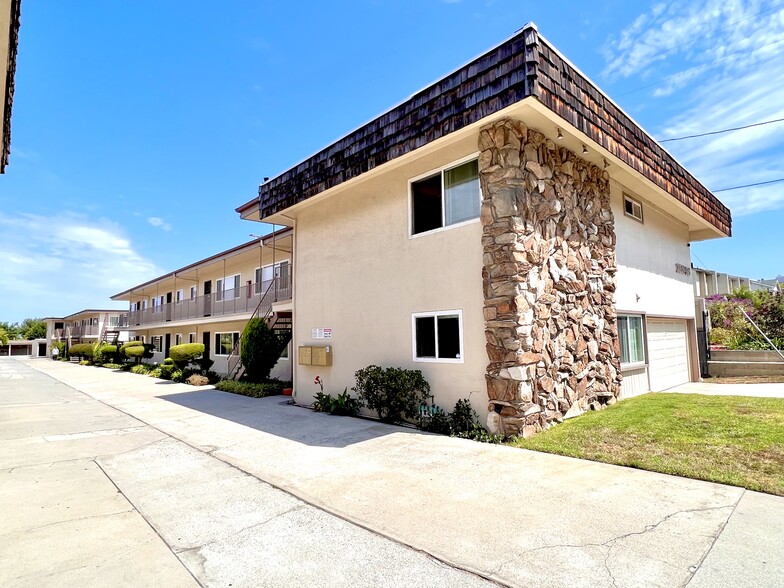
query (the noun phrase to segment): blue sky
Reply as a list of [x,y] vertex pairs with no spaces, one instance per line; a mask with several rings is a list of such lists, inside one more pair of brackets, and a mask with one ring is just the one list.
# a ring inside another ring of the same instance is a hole
[[[261,179],[280,172],[514,33],[529,21],[654,137],[664,139],[784,117],[784,2],[699,0],[691,2],[522,2],[511,0],[442,0],[262,3],[245,1],[133,2],[24,0],[12,125],[12,152],[5,176],[0,177],[0,251],[3,257],[0,297],[0,320],[67,314],[86,307],[113,307],[108,296],[157,275],[243,242],[264,227],[240,220],[233,209],[252,198]],[[784,183],[718,194],[734,213],[734,238],[692,245],[695,265],[753,277],[771,277],[784,272],[780,241],[784,204]],[[665,144],[709,189],[784,178],[784,122],[731,133]]]

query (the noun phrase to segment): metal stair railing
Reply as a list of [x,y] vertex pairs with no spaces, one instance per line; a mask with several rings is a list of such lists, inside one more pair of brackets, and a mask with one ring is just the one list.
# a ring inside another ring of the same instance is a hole
[[[278,278],[272,280],[262,296],[257,306],[249,320],[260,317],[263,309],[264,313],[263,318],[266,322],[272,313],[272,303],[276,301],[277,286]],[[247,328],[247,324],[237,341],[234,345],[228,359],[227,374],[230,379],[234,379],[239,376],[241,368],[241,357],[239,352],[242,336]]]
[[760,328],[742,308],[739,308],[744,316],[760,334],[776,353],[784,360],[784,354],[780,351]]

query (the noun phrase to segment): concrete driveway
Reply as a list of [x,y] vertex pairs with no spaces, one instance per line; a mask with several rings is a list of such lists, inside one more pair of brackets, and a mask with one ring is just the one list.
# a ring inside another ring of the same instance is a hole
[[671,389],[667,392],[690,394],[699,394],[723,396],[745,396],[771,398],[784,398],[784,383],[727,384],[715,383],[708,380],[703,382],[693,382],[681,385]]
[[[282,493],[351,524],[346,528],[373,530],[372,535],[411,547],[438,560],[451,572],[513,586],[711,586],[728,585],[781,586],[784,569],[779,547],[784,537],[784,499],[736,488],[580,460],[426,434],[359,419],[332,417],[287,405],[282,397],[255,399],[158,381],[147,377],[42,360],[23,362],[118,410],[168,437],[136,450],[100,460],[108,475],[163,538],[178,537],[183,543],[173,551],[187,564],[191,544],[204,569],[217,568],[227,547],[205,548],[201,536],[188,539],[183,527],[219,515],[221,501],[199,509],[179,508],[169,514],[162,498],[179,477],[177,453],[210,457],[279,488]],[[311,566],[309,547],[293,541],[286,554],[301,566]],[[311,531],[304,523],[290,528],[292,538]],[[239,565],[250,565],[250,556],[235,547]],[[189,504],[188,496],[178,497],[176,503]],[[199,476],[198,466],[186,475]],[[347,562],[336,560],[335,566],[348,566]],[[256,511],[246,506],[247,517]]]

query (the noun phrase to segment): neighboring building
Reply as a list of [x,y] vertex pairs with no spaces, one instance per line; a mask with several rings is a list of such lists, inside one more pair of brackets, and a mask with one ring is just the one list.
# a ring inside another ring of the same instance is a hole
[[[154,345],[155,352],[151,362],[162,362],[167,356],[171,346],[182,343],[196,342],[205,344],[206,353],[215,361],[213,369],[219,373],[236,376],[241,367],[239,360],[239,340],[247,322],[254,315],[265,317],[273,328],[290,333],[291,317],[291,265],[292,231],[283,230],[206,258],[112,296],[112,300],[129,302],[127,321],[122,327],[127,339],[137,339]],[[271,375],[287,381],[292,377],[288,347]]]
[[33,340],[15,340],[9,341],[7,345],[0,345],[0,357],[4,356],[47,357],[47,341],[44,339],[35,339]]
[[79,343],[94,343],[100,341],[120,344],[125,341],[120,330],[121,324],[125,318],[125,314],[122,310],[114,309],[85,309],[62,318],[50,317],[43,319],[47,326],[47,346],[46,355],[51,355],[51,342],[64,342],[67,347]]
[[20,23],[20,12],[21,0],[0,0],[0,64],[6,65],[0,68],[0,87],[3,93],[2,106],[2,122],[0,130],[0,173],[5,173],[5,168],[9,161],[11,134],[11,118],[14,90],[14,86]]
[[775,292],[777,288],[776,284],[769,281],[759,280],[736,276],[711,270],[694,267],[692,266],[694,290],[694,294],[695,298],[703,298],[715,295],[724,294],[730,294],[734,291],[742,287],[748,288],[752,291],[767,290],[765,291]]
[[[590,407],[651,390],[663,390],[698,378],[689,242],[731,235],[731,212],[627,115],[528,25],[513,37],[259,187],[258,197],[236,209],[242,218],[294,227],[294,343],[302,353],[294,373],[296,401],[309,404],[318,390],[313,377],[319,374],[332,394],[354,385],[354,371],[372,364],[420,369],[432,386],[436,402],[449,411],[458,399],[467,397],[493,430],[528,434]],[[298,122],[304,134],[308,128],[306,116]]]

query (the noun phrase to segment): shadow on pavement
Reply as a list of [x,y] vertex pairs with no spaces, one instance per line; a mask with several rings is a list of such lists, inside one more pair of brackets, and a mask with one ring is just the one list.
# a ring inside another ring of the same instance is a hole
[[350,445],[393,434],[422,434],[415,430],[359,418],[333,416],[315,412],[307,408],[289,404],[290,396],[274,396],[257,399],[215,390],[195,390],[197,391],[163,395],[158,398],[210,415],[246,426],[268,434],[311,446],[342,448]]

